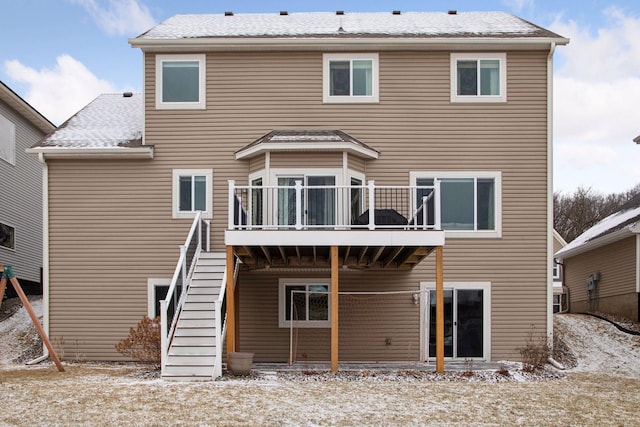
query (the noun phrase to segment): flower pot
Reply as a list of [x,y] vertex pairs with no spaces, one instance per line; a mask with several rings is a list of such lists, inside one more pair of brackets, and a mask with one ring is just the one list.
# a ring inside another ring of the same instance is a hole
[[246,352],[228,352],[228,365],[227,367],[228,371],[235,375],[248,375],[252,367],[254,353]]

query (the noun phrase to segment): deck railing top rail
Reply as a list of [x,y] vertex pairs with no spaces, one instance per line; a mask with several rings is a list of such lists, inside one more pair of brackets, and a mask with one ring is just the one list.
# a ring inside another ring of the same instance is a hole
[[229,181],[229,201],[228,230],[237,230],[283,229],[292,230],[328,229],[341,230],[363,229],[440,230],[440,184],[437,179],[432,186],[380,186],[369,180],[368,185],[304,185],[302,180],[296,180],[294,185],[274,185],[266,186],[236,185],[234,181]]

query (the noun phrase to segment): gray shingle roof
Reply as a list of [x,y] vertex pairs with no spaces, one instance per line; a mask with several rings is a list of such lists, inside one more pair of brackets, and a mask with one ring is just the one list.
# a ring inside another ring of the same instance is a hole
[[128,98],[121,94],[102,94],[64,123],[54,132],[31,148],[55,148],[59,149],[72,148],[100,148],[135,147],[141,145],[144,120],[143,98],[141,94],[134,94]]
[[353,13],[347,12],[342,15],[326,12],[292,13],[284,16],[277,14],[235,14],[229,17],[223,14],[183,15],[176,15],[161,23],[138,37],[139,40],[171,40],[197,38],[272,37],[307,37],[311,36],[372,37],[378,36],[413,37],[499,37],[503,38],[524,37],[549,37],[556,38],[561,36],[507,13],[501,12],[462,12],[455,14],[449,14],[445,12],[407,12],[397,15],[389,12],[363,13]]

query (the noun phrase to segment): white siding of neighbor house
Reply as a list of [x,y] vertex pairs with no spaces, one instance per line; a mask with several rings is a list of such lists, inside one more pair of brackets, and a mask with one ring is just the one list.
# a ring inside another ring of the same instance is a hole
[[25,150],[40,140],[45,134],[4,102],[0,100],[0,114],[15,125],[15,165],[0,159],[0,222],[5,223],[15,228],[15,250],[10,250],[0,246],[0,264],[11,265],[17,278],[39,283],[42,264],[42,166],[36,157],[26,154]]

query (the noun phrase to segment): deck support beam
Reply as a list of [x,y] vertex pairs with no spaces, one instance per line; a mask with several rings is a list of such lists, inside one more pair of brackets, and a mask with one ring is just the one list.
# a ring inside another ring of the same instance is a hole
[[331,246],[331,316],[331,372],[338,372],[338,360],[339,338],[338,318],[339,282],[338,278],[339,270],[338,246]]
[[437,246],[436,249],[436,372],[440,373],[444,373],[444,286],[443,263],[443,246]]
[[236,315],[235,310],[236,306],[235,301],[234,276],[234,247],[229,244],[226,248],[226,293],[227,325],[226,341],[227,349],[227,363],[229,363],[228,358],[228,353],[236,351]]

